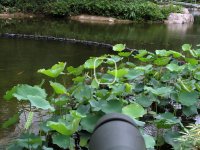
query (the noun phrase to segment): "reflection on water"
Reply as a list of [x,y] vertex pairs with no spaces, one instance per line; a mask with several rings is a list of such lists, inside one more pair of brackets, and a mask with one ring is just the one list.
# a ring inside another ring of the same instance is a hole
[[190,24],[167,24],[167,28],[169,33],[172,33],[170,32],[174,33],[179,34],[183,36],[186,35],[188,30],[191,29],[192,29],[193,25],[194,24],[188,23]]

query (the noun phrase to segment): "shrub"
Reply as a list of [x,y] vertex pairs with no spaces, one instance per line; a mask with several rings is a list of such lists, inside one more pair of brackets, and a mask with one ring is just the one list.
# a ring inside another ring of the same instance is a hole
[[161,6],[161,11],[164,16],[164,18],[167,18],[168,17],[170,13],[174,12],[175,13],[181,13],[182,11],[182,7],[181,6],[167,5],[162,7]]
[[[49,77],[50,82],[43,82],[38,86],[32,86],[24,84],[20,84],[7,91],[4,97],[7,100],[16,99],[20,102],[25,102],[29,103],[30,107],[25,109],[30,111],[23,130],[26,133],[14,141],[13,147],[37,149],[45,148],[47,147],[57,149],[75,149],[79,147],[87,147],[88,141],[98,119],[105,114],[116,112],[125,114],[129,116],[135,121],[143,136],[148,149],[154,149],[155,146],[158,149],[165,149],[161,146],[168,144],[176,149],[181,144],[175,140],[182,136],[179,132],[184,130],[188,123],[194,123],[195,121],[190,119],[197,115],[200,109],[200,66],[199,62],[200,54],[200,49],[194,50],[191,45],[185,43],[182,47],[183,52],[178,52],[170,50],[156,50],[154,54],[145,50],[133,51],[124,51],[125,45],[119,44],[112,47],[117,55],[111,55],[107,54],[99,57],[92,57],[83,64],[77,67],[70,66],[66,67],[66,63],[60,62],[48,69],[41,69],[37,72]],[[40,127],[38,135],[30,134],[30,127],[32,123],[33,114],[45,110],[48,115],[48,119],[41,118]],[[3,124],[4,128],[9,126],[18,121],[23,112],[20,112]],[[100,84],[97,82],[105,83],[112,82],[115,80],[114,84]],[[52,88],[52,90],[45,90],[44,87]],[[68,83],[62,81],[67,78]],[[114,62],[118,64],[116,69]],[[73,82],[70,86],[67,84]],[[93,73],[95,68],[96,74]]]
[[63,1],[57,1],[59,2],[54,2],[46,4],[45,9],[45,13],[48,14],[55,16],[65,16],[69,15],[69,7],[67,2]]

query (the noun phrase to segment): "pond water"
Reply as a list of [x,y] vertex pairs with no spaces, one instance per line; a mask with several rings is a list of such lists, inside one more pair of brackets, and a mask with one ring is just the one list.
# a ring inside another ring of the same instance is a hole
[[[182,44],[189,43],[194,45],[200,44],[200,27],[199,29],[200,20],[197,16],[193,25],[175,25],[153,24],[109,24],[100,24],[80,23],[75,21],[63,20],[38,19],[26,20],[0,20],[0,33],[19,33],[24,34],[47,35],[71,38],[101,42],[113,44],[120,43],[124,43],[130,48],[151,50],[160,49],[174,49],[179,51]],[[35,72],[41,68],[46,68],[51,66],[59,61],[65,61],[70,65],[78,66],[91,56],[98,56],[105,53],[110,53],[110,51],[99,47],[86,46],[79,44],[71,44],[57,41],[53,41],[22,39],[12,39],[0,38],[0,124],[18,111],[17,105],[15,101],[7,103],[2,98],[6,90],[19,83],[38,84],[40,83],[40,75]],[[4,130],[0,129],[0,139],[2,139],[15,129]]]

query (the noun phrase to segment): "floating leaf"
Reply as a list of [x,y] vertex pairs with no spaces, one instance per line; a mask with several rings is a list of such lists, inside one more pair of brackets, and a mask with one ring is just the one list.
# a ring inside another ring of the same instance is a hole
[[59,147],[65,149],[69,147],[70,145],[70,137],[65,135],[59,134],[55,134],[52,136],[53,144],[55,144],[59,146]]
[[113,51],[117,51],[120,52],[124,50],[126,46],[125,44],[115,44],[117,45],[113,46]]
[[41,73],[50,77],[55,78],[59,76],[64,70],[66,65],[66,63],[60,62],[59,63],[54,65],[49,69],[45,70],[47,69],[42,69],[38,70],[38,73]]
[[66,94],[67,92],[66,88],[61,84],[59,83],[50,81],[50,84],[51,86],[54,90],[56,94]]
[[122,113],[126,115],[127,115],[132,118],[137,118],[142,117],[145,113],[146,115],[146,110],[144,110],[144,108],[140,105],[134,102],[134,103],[131,104],[124,107],[123,106]]

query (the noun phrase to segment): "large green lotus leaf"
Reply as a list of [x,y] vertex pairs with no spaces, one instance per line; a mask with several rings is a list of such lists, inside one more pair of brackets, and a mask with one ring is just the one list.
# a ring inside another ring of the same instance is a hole
[[112,100],[108,101],[104,106],[103,104],[102,111],[108,114],[109,113],[121,113],[122,109],[122,103],[120,101],[116,100]]
[[110,88],[112,88],[112,94],[117,95],[122,95],[120,94],[124,93],[125,89],[125,84],[116,84],[114,85],[110,85]]
[[46,75],[50,77],[55,78],[59,76],[64,70],[66,65],[66,63],[60,62],[57,64],[56,64],[49,69],[41,69],[37,71],[40,73]]
[[161,58],[156,58],[158,59],[154,60],[154,64],[159,66],[163,66],[168,64],[170,60],[170,58],[168,57],[163,57]]
[[52,107],[48,101],[43,98],[42,98],[38,96],[28,96],[28,100],[30,101],[31,105],[32,106],[36,107],[36,108],[45,110],[50,109],[52,111],[56,110],[53,108],[55,107]]
[[179,141],[175,140],[178,139],[181,135],[181,134],[177,132],[174,132],[169,130],[165,132],[164,135],[165,142],[171,145],[175,148],[179,146]]
[[198,114],[197,107],[198,106],[194,105],[192,106],[188,106],[190,107],[184,106],[183,109],[183,113],[188,117],[189,117],[193,115]]
[[54,101],[53,101],[55,105],[60,106],[66,105],[70,98],[66,95],[59,95],[59,97],[55,98]]
[[195,91],[192,92],[182,91],[179,93],[178,99],[180,100],[178,101],[182,103],[180,104],[187,106],[191,106],[198,102],[199,101],[198,97],[199,99],[199,93]]
[[131,104],[124,107],[123,106],[122,113],[129,116],[130,117],[135,119],[136,118],[142,117],[145,113],[146,115],[146,110],[140,105],[139,104],[134,102],[134,103]]
[[125,44],[115,44],[117,45],[113,46],[113,51],[117,51],[120,52],[124,50],[126,46]]
[[156,143],[155,144],[155,140],[152,136],[145,134],[143,136],[145,143],[147,149],[154,149],[154,147]]
[[95,101],[97,100],[90,100],[89,102],[91,106],[93,111],[100,111],[102,109],[103,105],[106,105],[107,101],[103,100]]
[[93,69],[98,67],[102,64],[103,60],[104,59],[93,58],[91,58],[87,60],[84,64],[84,68],[89,69]]
[[87,105],[82,105],[78,106],[77,111],[79,113],[83,115],[87,115],[90,111],[90,105],[89,104]]
[[71,136],[74,132],[72,129],[62,122],[58,122],[48,121],[47,124],[47,126],[61,134],[68,136]]
[[172,54],[174,58],[176,58],[185,57],[185,56],[178,52],[172,50],[168,51],[171,53],[169,54]]
[[139,52],[138,50],[139,54],[135,55],[134,58],[141,58],[149,53],[148,52],[147,50],[139,50]]
[[156,50],[156,55],[163,57],[167,57],[168,56],[173,55],[174,58],[185,57],[180,53],[175,51],[169,50],[170,51],[166,50]]
[[100,114],[89,114],[87,117],[82,119],[81,122],[82,129],[87,131],[91,133],[92,133],[98,120],[102,117],[101,116]]
[[19,114],[18,113],[16,114],[15,115],[11,117],[0,126],[3,128],[7,128],[15,124],[19,121]]
[[144,71],[139,69],[131,69],[131,71],[130,69],[128,73],[125,77],[129,80],[133,80],[139,77],[140,76],[144,75]]
[[183,46],[182,44],[182,49],[183,51],[187,51],[191,50],[192,46],[193,45],[188,44],[184,44]]
[[186,66],[180,66],[176,64],[172,63],[170,65],[169,63],[166,67],[167,69],[173,72],[182,72],[185,67]]
[[[116,63],[123,59],[124,58],[116,55],[109,55],[109,57],[110,59],[107,59],[107,62],[106,62],[107,64],[114,64],[114,62]],[[110,59],[112,59],[110,60]],[[113,61],[115,61],[113,62]],[[112,60],[112,61],[111,61]]]
[[56,134],[52,136],[53,144],[55,144],[59,146],[61,148],[65,149],[69,147],[70,145],[70,136],[68,136],[60,134]]
[[148,96],[142,95],[135,98],[137,99],[135,100],[136,102],[144,107],[149,107],[152,103],[153,102]]
[[50,81],[50,84],[51,86],[54,90],[56,94],[66,94],[67,92],[66,88],[61,84],[59,83]]
[[154,89],[151,87],[149,87],[145,86],[144,88],[145,90],[154,94],[158,96],[168,96],[171,92],[172,94],[172,90],[173,91],[171,87],[163,87]]
[[37,86],[33,86],[35,87],[28,85],[20,85],[15,89],[15,93],[12,95],[19,100],[28,100],[28,96],[33,96],[42,97],[40,98],[44,99],[48,96],[47,95],[44,89],[41,88]]
[[134,68],[137,70],[142,70],[146,73],[150,72],[152,70],[153,66],[154,65],[148,65],[144,66],[138,66]]
[[157,50],[155,51],[156,55],[163,57],[166,57],[170,55],[172,53],[170,51],[164,50]]
[[83,70],[84,70],[84,66],[82,65],[80,66],[76,68],[75,68],[72,66],[67,67],[67,70],[69,73],[70,74],[77,76],[81,74],[82,74]]
[[181,87],[183,89],[188,92],[189,92],[193,91],[196,87],[195,86],[195,82],[197,81],[193,80],[187,80],[189,79],[185,80],[177,79],[179,80],[177,80]]
[[192,65],[197,65],[198,64],[198,60],[194,58],[185,58],[186,62],[190,63]]
[[151,54],[147,55],[146,57],[138,58],[141,62],[150,62],[154,60],[155,60],[155,55]]
[[125,76],[128,72],[128,69],[126,68],[117,70],[109,71],[108,72],[108,73],[114,76],[116,75],[116,77],[121,78]]
[[121,52],[117,55],[124,57],[128,57],[133,53],[131,52]]
[[180,120],[175,117],[172,113],[168,112],[165,113],[161,114],[160,114],[157,116],[156,117],[157,120],[155,120],[155,123],[158,128],[170,128],[174,125],[180,123]]
[[200,80],[200,72],[196,72],[194,75],[194,78],[198,80]]
[[85,85],[81,85],[77,86],[77,88],[73,91],[72,95],[76,98],[77,101],[81,102],[85,100],[86,99],[90,99],[92,95],[92,91],[93,92],[91,88],[89,86]]

